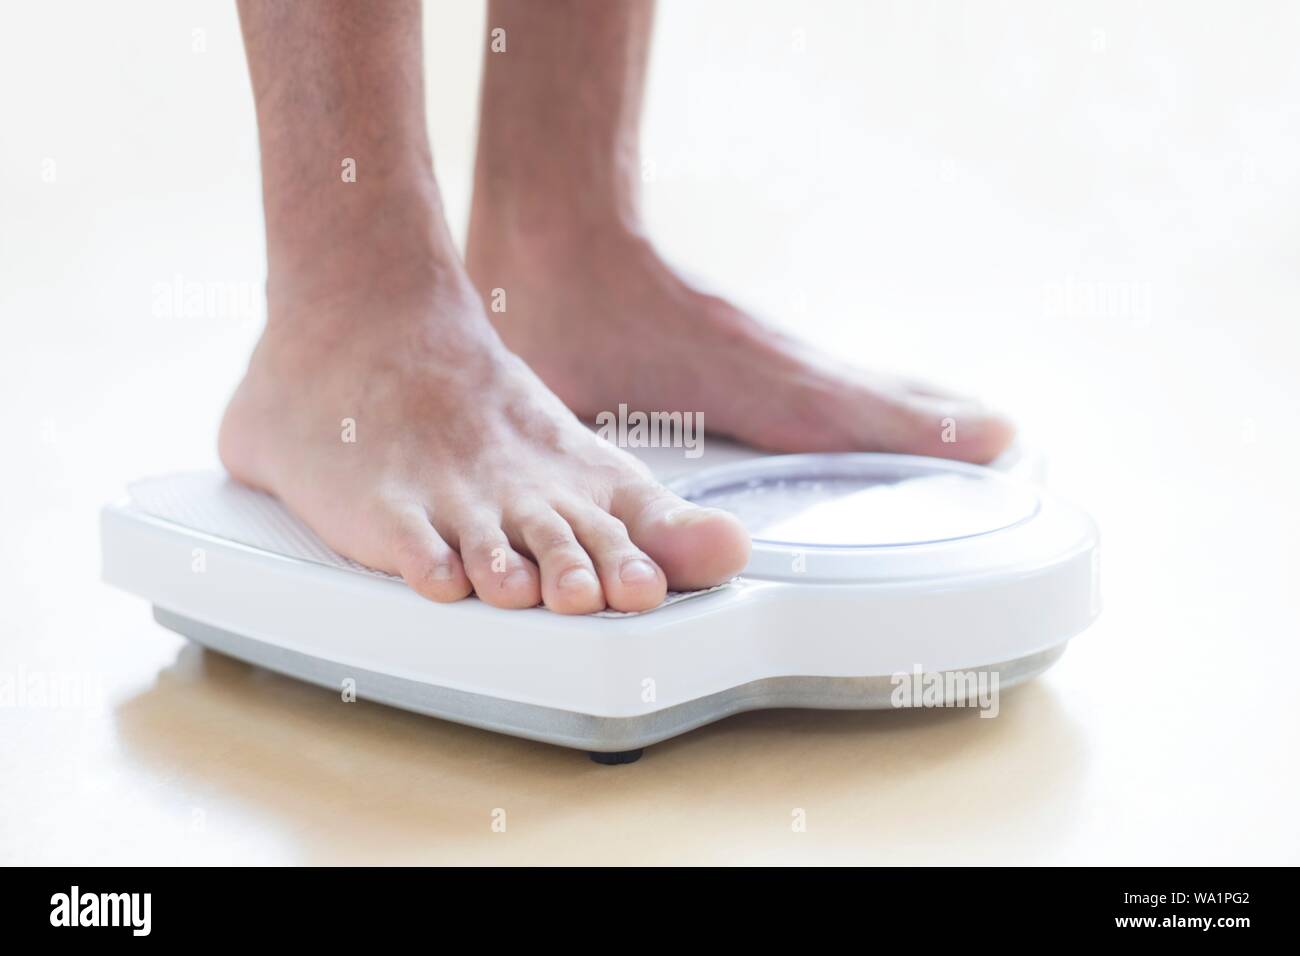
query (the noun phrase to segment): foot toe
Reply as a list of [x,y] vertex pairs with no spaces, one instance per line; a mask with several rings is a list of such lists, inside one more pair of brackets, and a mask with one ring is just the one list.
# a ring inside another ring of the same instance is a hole
[[461,531],[459,543],[461,558],[476,595],[485,602],[496,607],[511,609],[535,607],[541,600],[539,573],[536,566],[512,547],[505,533],[492,517],[485,516],[475,519],[467,529]]
[[459,557],[437,532],[422,509],[415,506],[403,506],[378,505],[361,525],[367,530],[363,536],[370,540],[343,549],[345,553],[353,554],[364,564],[399,574],[410,587],[426,598],[439,602],[453,602],[468,596],[472,588]]
[[1015,435],[1015,427],[1009,420],[977,402],[952,396],[911,392],[900,404],[897,423],[899,451],[985,464],[993,460],[1009,446]]
[[539,565],[542,601],[550,610],[567,614],[588,614],[604,609],[605,601],[601,586],[590,558],[563,517],[548,507],[538,507],[517,516],[512,524],[516,534]]
[[596,568],[607,605],[615,610],[631,612],[649,610],[663,602],[668,588],[668,580],[663,570],[631,540],[627,528],[616,518],[593,505],[567,510],[566,517]]
[[430,526],[428,537],[420,533],[398,545],[398,567],[405,582],[422,596],[441,603],[458,601],[468,596],[473,589],[459,557]]
[[725,511],[695,506],[654,483],[632,485],[623,491],[615,502],[614,513],[626,525],[632,541],[650,556],[666,574],[669,587],[674,590],[692,590],[721,584],[742,571],[749,560],[750,536],[736,517]]

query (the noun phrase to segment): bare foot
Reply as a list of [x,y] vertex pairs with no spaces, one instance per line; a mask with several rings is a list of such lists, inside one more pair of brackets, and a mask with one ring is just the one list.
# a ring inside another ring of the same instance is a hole
[[426,229],[417,242],[401,242],[391,233],[402,212],[369,211],[372,232],[348,251],[347,268],[325,268],[291,279],[273,273],[269,286],[270,321],[222,423],[219,454],[233,477],[276,494],[335,550],[370,566],[400,575],[418,592],[437,601],[457,600],[471,593],[503,609],[544,605],[562,613],[649,609],[663,600],[666,589],[692,589],[721,583],[741,570],[748,558],[748,536],[732,515],[691,506],[652,480],[640,462],[588,432],[522,362],[504,348],[485,316],[479,299],[450,248],[429,250]]
[[701,292],[680,278],[633,228],[612,227],[564,230],[552,222],[532,233],[509,214],[497,215],[478,197],[467,260],[470,273],[485,298],[504,289],[506,309],[490,315],[507,346],[523,358],[567,405],[585,420],[621,404],[646,411],[702,411],[705,428],[760,448],[785,452],[828,451],[889,451],[989,462],[1009,444],[1014,430],[1007,421],[982,409],[977,403],[896,378],[864,372],[821,353],[766,326],[721,298]]
[[268,327],[224,416],[219,443],[221,459],[234,477],[275,494],[336,551],[378,569],[400,574],[417,592],[436,600],[457,600],[473,592],[492,605],[514,608],[544,603],[558,612],[637,611],[658,605],[667,590],[717,585],[742,569],[748,558],[749,538],[734,516],[692,507],[654,482],[637,460],[592,435],[501,341],[488,320],[447,231],[426,135],[419,2],[383,3],[381,13],[340,0],[302,5],[244,1],[239,11],[258,113],[268,260]]

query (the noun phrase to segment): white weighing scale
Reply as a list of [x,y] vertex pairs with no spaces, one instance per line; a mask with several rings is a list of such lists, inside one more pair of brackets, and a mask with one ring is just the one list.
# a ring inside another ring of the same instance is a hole
[[[501,610],[472,598],[451,604],[430,603],[396,579],[336,555],[273,498],[210,472],[146,479],[102,512],[104,579],[150,601],[157,622],[213,650],[340,692],[469,725],[587,751],[601,763],[630,763],[649,745],[743,711],[765,708],[886,709],[896,705],[899,682],[912,675],[996,673],[999,690],[1024,681],[1048,668],[1099,613],[1096,528],[1089,518],[1033,481],[1036,462],[1015,451],[989,468],[930,458],[880,454],[756,455],[713,443],[709,459],[730,461],[690,471],[668,482],[684,498],[738,514],[754,539],[751,561],[739,579],[708,591],[671,595],[648,613],[562,616],[543,609]],[[686,465],[679,449],[656,449],[643,457],[661,474]]]

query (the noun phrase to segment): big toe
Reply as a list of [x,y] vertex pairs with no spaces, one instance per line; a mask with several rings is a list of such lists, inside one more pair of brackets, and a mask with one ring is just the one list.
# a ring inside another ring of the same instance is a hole
[[986,465],[999,456],[1011,443],[1015,436],[1015,426],[1005,417],[974,400],[932,392],[913,390],[895,399],[887,442],[891,449],[907,453],[954,459]]
[[741,572],[749,561],[750,537],[740,521],[729,512],[693,505],[657,485],[646,483],[630,487],[617,497],[613,512],[626,526],[633,542],[654,560],[664,572],[670,590],[683,591],[711,587],[725,582]]

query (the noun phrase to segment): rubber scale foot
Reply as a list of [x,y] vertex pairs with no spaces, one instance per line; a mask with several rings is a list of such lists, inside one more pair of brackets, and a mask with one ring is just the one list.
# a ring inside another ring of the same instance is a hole
[[594,762],[604,765],[615,765],[635,763],[643,755],[643,748],[620,752],[590,752],[589,756]]

